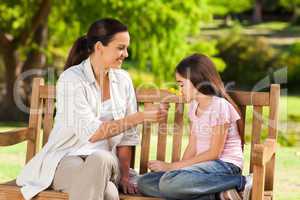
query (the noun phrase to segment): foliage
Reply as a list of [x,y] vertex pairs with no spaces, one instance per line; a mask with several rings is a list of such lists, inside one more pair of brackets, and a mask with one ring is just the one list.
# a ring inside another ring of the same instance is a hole
[[252,0],[234,0],[230,1],[226,0],[208,0],[208,4],[212,13],[219,15],[224,16],[231,13],[240,13],[250,9],[253,5],[253,4]]
[[288,68],[288,84],[291,86],[298,87],[298,86],[300,82],[300,56],[299,58],[300,52],[300,42],[296,42],[288,47],[283,56],[284,62],[285,64]]
[[274,70],[279,67],[283,67],[281,56],[279,51],[270,46],[265,38],[261,37],[253,37],[247,36],[240,34],[238,29],[234,29],[218,41],[218,48],[220,51],[220,56],[225,62],[227,66],[222,75],[225,81],[236,81],[239,86],[255,85],[255,84]]

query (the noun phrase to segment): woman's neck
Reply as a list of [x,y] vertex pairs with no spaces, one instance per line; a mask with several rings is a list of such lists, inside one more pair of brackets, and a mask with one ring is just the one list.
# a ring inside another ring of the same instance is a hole
[[108,69],[107,71],[108,67],[107,69],[102,62],[95,58],[94,54],[93,53],[90,57],[90,60],[94,74],[96,81],[99,85],[104,85],[102,84],[104,80],[108,78]]

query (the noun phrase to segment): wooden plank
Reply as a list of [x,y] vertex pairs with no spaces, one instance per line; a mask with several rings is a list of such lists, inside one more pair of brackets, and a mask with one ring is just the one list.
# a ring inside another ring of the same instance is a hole
[[[166,90],[154,89],[136,89],[137,98],[139,102],[157,102],[178,103],[186,103],[186,101],[181,97],[183,96],[178,96]],[[267,92],[258,92],[250,91],[252,92],[244,91],[228,91],[229,94],[238,105],[242,105],[243,106],[247,105],[268,106],[269,104],[269,93]]]
[[50,133],[53,127],[54,110],[55,104],[54,99],[47,98],[44,102],[45,102],[44,108],[45,106],[44,112],[43,129],[43,141],[42,145],[44,146],[48,140]]
[[0,133],[0,146],[8,146],[20,143],[21,142],[28,140],[32,140],[34,137],[34,130],[29,128],[19,128],[21,129],[11,130],[13,131],[8,131]]
[[[141,150],[140,167],[140,174],[146,173],[148,168],[149,155],[150,149],[151,131],[151,123],[147,123],[147,122],[143,124],[142,140],[141,143]],[[145,103],[144,105],[145,109],[153,104],[151,103]]]
[[156,89],[136,89],[136,94],[138,102],[153,102],[172,103],[182,103],[186,101],[181,97],[183,96],[178,96],[165,90]]
[[40,98],[47,99],[55,99],[56,95],[56,89],[54,85],[41,85],[40,88],[40,95],[39,93]]
[[164,200],[161,198],[148,197],[137,195],[130,195],[120,194],[120,200]]
[[131,151],[131,158],[130,167],[134,169],[135,165],[136,151],[136,146],[132,146]]
[[174,127],[173,136],[172,155],[172,162],[175,162],[180,160],[181,154],[182,139],[183,131],[184,122],[183,124],[184,106],[184,104],[182,103],[176,103],[175,106],[175,112]]
[[[24,199],[20,191],[20,187],[16,186],[2,185],[0,185],[0,199],[3,200],[8,200],[12,199],[17,200],[24,200]],[[53,190],[47,190],[42,192],[41,192],[36,196],[32,199],[35,200],[67,200],[68,198],[68,194],[61,192],[57,192]]]
[[[168,119],[168,115],[167,115],[163,122],[159,123],[158,132],[157,149],[157,157],[156,155],[157,160],[164,161],[165,161],[166,151],[167,137],[168,131],[168,127],[167,123]],[[168,103],[163,103],[163,106],[168,107]]]
[[269,133],[268,137],[273,139],[277,139],[277,135],[278,119],[279,106],[280,90],[280,86],[277,84],[272,84],[270,94],[270,100],[269,98],[270,105],[269,122]]
[[[240,133],[242,142],[245,141],[245,129],[246,113],[246,106],[239,106],[241,113],[241,117],[242,125],[240,130],[238,130],[242,133]],[[242,147],[243,149],[244,147],[244,143]]]
[[29,128],[33,128],[34,130],[34,137],[32,140],[28,140],[27,146],[26,163],[37,153],[39,149],[40,139],[40,134],[42,115],[42,99],[39,98],[40,89],[40,85],[44,85],[44,79],[42,78],[34,78],[33,81],[32,93],[31,98],[30,116],[29,119]]
[[254,165],[253,168],[254,173],[253,174],[253,185],[251,199],[254,200],[263,200],[264,198],[264,193],[265,175],[265,167],[263,166]]
[[[275,144],[277,140],[278,130],[278,118],[279,110],[280,90],[280,85],[278,84],[272,84],[271,86],[270,93],[270,97],[269,101],[270,103],[269,122],[269,127],[268,138],[275,139]],[[266,164],[266,184],[265,186],[267,190],[269,190],[273,191],[274,186],[275,172],[275,157],[276,153],[274,154],[270,162]]]
[[253,148],[255,144],[259,144],[260,142],[261,131],[262,127],[263,120],[262,109],[263,111],[262,106],[254,106],[253,109],[252,126],[252,138],[251,143],[250,160],[250,173],[252,173],[253,169],[252,156]]
[[235,102],[239,105],[245,106],[246,105],[266,106],[270,105],[269,104],[269,93],[267,92],[259,92],[235,91],[228,91],[229,94]]

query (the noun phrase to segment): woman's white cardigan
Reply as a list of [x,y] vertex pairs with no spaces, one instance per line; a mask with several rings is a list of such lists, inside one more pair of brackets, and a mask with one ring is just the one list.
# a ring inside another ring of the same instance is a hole
[[[37,194],[50,186],[54,177],[56,168],[61,159],[70,152],[79,148],[88,141],[92,134],[98,129],[102,122],[99,120],[101,104],[101,93],[95,79],[89,57],[78,65],[69,68],[61,74],[56,86],[56,113],[54,125],[48,141],[39,153],[30,160],[25,166],[20,174],[17,178],[17,185],[22,187],[21,192],[26,200],[33,198]],[[137,105],[136,98],[131,78],[127,72],[121,69],[109,69],[110,94],[113,110],[113,116],[115,120],[122,118],[126,115],[133,113],[137,111]],[[131,146],[139,143],[139,136],[135,127],[117,136],[113,137],[113,151],[115,152],[116,146]]]

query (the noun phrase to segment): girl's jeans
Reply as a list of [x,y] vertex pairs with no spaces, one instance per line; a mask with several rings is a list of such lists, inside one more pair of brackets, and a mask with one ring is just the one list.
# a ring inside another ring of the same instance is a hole
[[239,191],[243,190],[245,183],[245,177],[241,175],[241,169],[233,164],[218,160],[211,161],[203,162],[187,167],[177,170],[166,172],[154,172],[148,173],[139,178],[138,183],[138,187],[140,192],[145,195],[150,196],[164,198],[170,200],[212,200],[219,199],[219,193],[226,190],[235,188]]

